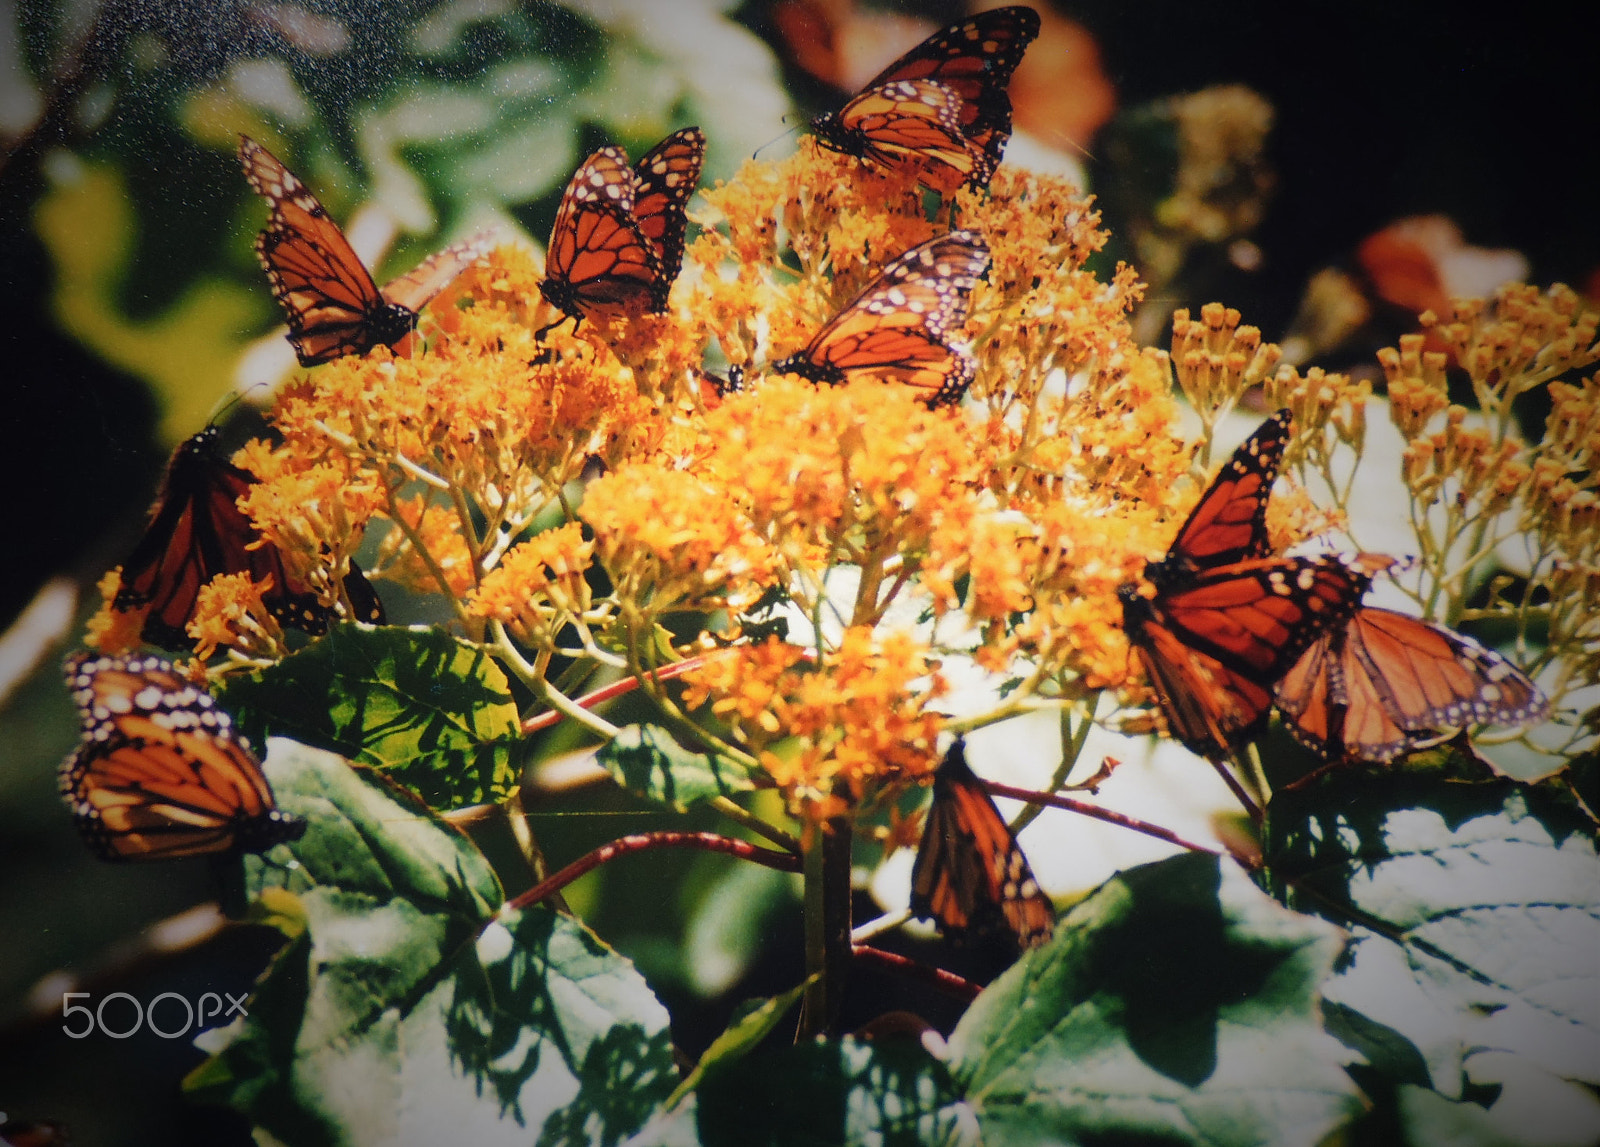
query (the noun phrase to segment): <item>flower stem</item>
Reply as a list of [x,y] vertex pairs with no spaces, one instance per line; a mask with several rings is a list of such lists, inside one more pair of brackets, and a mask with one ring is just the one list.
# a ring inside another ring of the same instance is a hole
[[837,1023],[852,954],[850,918],[851,825],[848,818],[837,817],[812,827],[805,835],[803,856],[806,972],[814,978],[805,991],[796,1042],[831,1034]]
[[757,847],[739,839],[703,832],[658,831],[622,837],[586,854],[529,890],[506,903],[505,909],[522,909],[547,898],[589,871],[621,855],[667,847],[685,847],[728,854],[783,871],[796,871],[798,860],[791,854]]

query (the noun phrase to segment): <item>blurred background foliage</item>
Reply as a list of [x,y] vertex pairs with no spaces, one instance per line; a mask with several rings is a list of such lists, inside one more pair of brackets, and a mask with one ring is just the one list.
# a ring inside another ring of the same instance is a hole
[[[964,11],[957,3],[852,4],[845,0],[413,0],[406,2],[223,0],[24,0],[0,5],[0,332],[6,364],[0,462],[12,500],[0,595],[0,1062],[28,1066],[0,1081],[0,1111],[66,1118],[86,1143],[231,1142],[244,1131],[178,1105],[175,1082],[200,1056],[182,1040],[93,1046],[62,1040],[55,1011],[69,969],[79,987],[147,993],[246,986],[269,954],[249,927],[219,932],[203,907],[213,892],[203,865],[106,866],[83,850],[55,793],[54,770],[78,734],[56,666],[90,606],[84,591],[133,544],[167,452],[238,392],[258,401],[293,365],[251,245],[265,215],[233,159],[240,131],[262,140],[317,193],[383,281],[454,238],[486,225],[542,243],[567,176],[594,146],[619,142],[636,155],[675,127],[697,122],[709,139],[706,182],[791,147],[798,118],[834,105],[897,53]],[[1600,250],[1581,123],[1599,105],[1588,44],[1558,7],[1535,2],[1487,20],[1447,4],[1312,3],[1292,15],[1271,3],[1102,5],[1035,0],[1047,23],[1016,81],[1012,160],[1071,173],[1100,195],[1117,257],[1135,262],[1151,286],[1139,330],[1163,343],[1172,308],[1223,299],[1301,362],[1352,370],[1449,294],[1482,294],[1506,278],[1565,282],[1600,297]],[[602,867],[567,893],[599,933],[633,959],[672,1011],[679,1046],[696,1055],[746,995],[782,992],[800,978],[792,878],[711,856],[669,854]],[[534,829],[557,864],[624,832],[683,825],[616,791],[545,796]],[[473,830],[503,874],[518,865],[500,820]],[[934,996],[903,1002],[946,1027],[957,1009]],[[555,733],[533,748],[535,760],[575,746]],[[169,936],[139,930],[178,916]]]

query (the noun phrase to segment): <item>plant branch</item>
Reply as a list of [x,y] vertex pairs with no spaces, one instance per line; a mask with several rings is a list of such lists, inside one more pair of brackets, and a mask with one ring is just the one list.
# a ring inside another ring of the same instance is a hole
[[583,875],[619,856],[661,848],[691,848],[728,854],[782,871],[794,872],[800,870],[800,859],[790,853],[761,848],[739,839],[706,832],[657,831],[622,837],[594,850],[566,866],[531,889],[507,902],[506,909],[521,909],[542,901]]

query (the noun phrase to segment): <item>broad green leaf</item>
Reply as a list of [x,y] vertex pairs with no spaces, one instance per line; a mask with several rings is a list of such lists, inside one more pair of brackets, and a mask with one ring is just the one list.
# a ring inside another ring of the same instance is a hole
[[750,790],[754,787],[746,772],[726,761],[683,749],[664,728],[652,725],[632,725],[624,728],[597,752],[598,760],[624,788],[648,799],[668,804],[681,811],[698,801]]
[[1353,942],[1338,977],[1328,984],[1330,1029],[1396,1082],[1431,1086],[1449,1099],[1460,1099],[1468,1087],[1502,1083],[1513,1061],[1523,1060],[1556,1077],[1600,1085],[1600,866],[1590,826],[1573,809],[1542,791],[1507,782],[1464,784],[1406,775],[1347,775],[1273,801],[1269,837],[1270,879],[1292,905],[1350,926]]
[[961,1101],[945,1067],[916,1041],[901,1038],[867,1042],[848,1038],[833,1042],[817,1041],[710,1066],[695,1095],[700,1142],[707,1147],[868,1147],[917,1147],[936,1144],[958,1147],[981,1143],[972,1113]]
[[778,996],[762,1000],[745,1001],[728,1026],[707,1048],[694,1069],[679,1085],[667,1102],[674,1106],[697,1086],[707,1071],[716,1065],[730,1063],[746,1054],[766,1037],[801,997],[815,975],[790,990]]
[[[504,911],[497,882],[471,843],[369,770],[353,769],[331,754],[275,739],[266,767],[283,807],[310,822],[304,838],[251,865],[253,880],[285,886],[263,897],[292,938],[260,985],[245,1020],[212,1038],[213,1057],[185,1081],[191,1095],[234,1107],[285,1144],[489,1143],[619,1143],[640,1129],[676,1084],[665,1012],[632,968],[579,924],[542,907]],[[284,906],[290,892],[299,899],[298,916]]]
[[268,669],[230,680],[219,695],[247,735],[259,743],[267,735],[285,736],[338,753],[358,763],[373,765],[421,794],[434,808],[448,809],[503,799],[517,784],[522,746],[516,712],[503,671],[487,654],[438,631],[394,628],[366,629],[348,623],[334,627],[325,637]]
[[1341,947],[1341,934],[1323,922],[1286,911],[1261,893],[1234,864],[1210,856],[1186,855],[1129,870],[1108,882],[1059,921],[1053,941],[1025,956],[981,994],[951,1034],[951,1069],[990,1143],[1074,1144],[1151,1142],[1215,1146],[1315,1144],[1359,1108],[1354,1087],[1340,1065],[1349,1054],[1321,1028],[1317,994]]
[[716,874],[698,886],[693,906],[688,909],[683,938],[685,975],[693,989],[706,998],[721,994],[746,974],[767,940],[776,917],[799,910],[796,875],[749,863],[708,863],[725,859],[708,857],[705,870]]

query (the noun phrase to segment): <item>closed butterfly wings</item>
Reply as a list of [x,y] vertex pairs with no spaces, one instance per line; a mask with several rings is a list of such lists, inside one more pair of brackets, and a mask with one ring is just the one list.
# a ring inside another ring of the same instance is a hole
[[107,861],[152,860],[264,850],[277,843],[300,837],[305,823],[278,810],[273,793],[253,753],[209,695],[182,677],[171,663],[159,657],[116,658],[76,654],[66,662],[67,681],[83,722],[83,742],[61,768],[60,785],[77,827],[95,853]]
[[241,137],[239,160],[252,187],[270,203],[268,225],[258,236],[255,247],[274,294],[289,319],[291,342],[302,366],[311,366],[347,355],[364,353],[376,345],[394,345],[415,329],[420,309],[462,271],[486,253],[491,237],[485,233],[446,248],[380,290],[342,231],[312,193],[271,153],[249,137]]
[[1010,935],[1024,950],[1046,941],[1054,928],[1054,908],[1042,893],[1022,852],[986,790],[966,762],[962,743],[958,741],[948,752],[935,773],[933,801],[929,809],[912,874],[911,909],[916,917],[934,920],[941,932],[959,939],[997,932]]
[[826,146],[886,167],[917,170],[920,180],[945,193],[964,183],[985,186],[999,163],[1012,129],[1012,109],[1007,87],[1028,45],[1039,35],[1039,14],[1023,5],[988,10],[936,33],[888,66],[839,111],[813,120],[813,131]]
[[953,231],[912,248],[892,262],[813,337],[805,349],[774,364],[775,371],[797,374],[816,382],[839,384],[864,375],[906,385],[923,392],[932,407],[956,402],[964,395],[974,376],[975,364],[968,350],[951,342],[966,321],[971,293],[989,263],[989,248],[977,232]]
[[703,161],[705,141],[698,128],[686,128],[670,135],[632,166],[620,147],[604,147],[589,157],[573,176],[562,197],[547,250],[546,277],[540,287],[545,299],[565,314],[579,320],[594,311],[664,312],[671,287],[680,269],[687,221],[684,208],[696,188]]
[[1377,607],[1365,607],[1311,645],[1276,687],[1276,704],[1293,736],[1330,761],[1363,760],[1382,764],[1445,738],[1449,731],[1475,724],[1521,725],[1544,717],[1549,702],[1531,681],[1505,658],[1435,623]]

